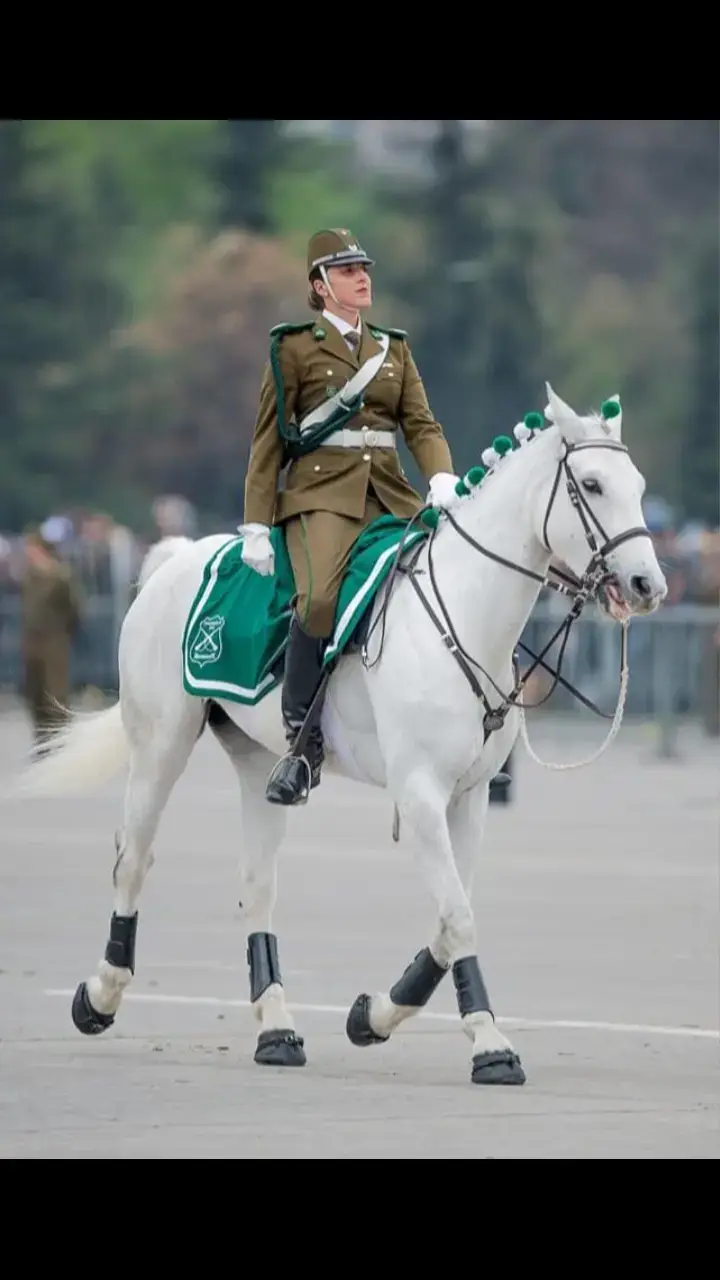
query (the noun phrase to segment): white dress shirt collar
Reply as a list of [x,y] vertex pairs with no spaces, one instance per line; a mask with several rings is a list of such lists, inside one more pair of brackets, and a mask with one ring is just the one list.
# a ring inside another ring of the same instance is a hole
[[359,315],[357,325],[352,325],[340,317],[324,309],[322,314],[324,318],[334,324],[343,336],[349,332],[354,331],[360,334],[362,333],[361,324],[363,324]]

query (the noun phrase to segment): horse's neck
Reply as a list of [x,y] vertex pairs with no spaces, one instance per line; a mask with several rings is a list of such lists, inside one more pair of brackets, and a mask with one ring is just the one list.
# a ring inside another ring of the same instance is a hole
[[[432,557],[438,590],[460,643],[495,678],[502,677],[541,589],[541,583],[495,561],[473,548],[457,531],[447,526],[434,542]],[[484,482],[481,491],[459,503],[452,513],[458,523],[478,543],[516,565],[544,577],[551,559],[541,546],[533,528],[533,515],[538,493],[537,458],[524,456],[541,445],[537,441],[501,464],[497,473]]]

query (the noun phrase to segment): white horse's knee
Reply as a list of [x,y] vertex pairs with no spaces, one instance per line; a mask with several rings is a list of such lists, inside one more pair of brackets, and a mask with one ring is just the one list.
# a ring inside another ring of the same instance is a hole
[[254,927],[268,929],[276,895],[274,869],[262,867],[246,867],[241,869],[238,883],[239,895],[238,904],[245,922],[260,920],[265,922]]

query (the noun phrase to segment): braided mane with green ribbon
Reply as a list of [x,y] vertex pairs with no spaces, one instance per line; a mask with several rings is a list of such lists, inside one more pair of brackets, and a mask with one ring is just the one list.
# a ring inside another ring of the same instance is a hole
[[[507,454],[530,443],[539,434],[552,425],[542,414],[536,411],[531,411],[525,415],[522,421],[517,423],[513,431],[515,442],[510,436],[501,435],[494,438],[491,446],[484,450],[482,456],[483,465],[473,467],[456,483],[456,493],[461,497],[468,496],[480,487],[486,477]],[[600,419],[605,422],[612,421],[621,411],[619,398],[604,400],[600,408]],[[423,513],[422,524],[431,529],[437,528],[441,515],[440,510],[429,508]]]

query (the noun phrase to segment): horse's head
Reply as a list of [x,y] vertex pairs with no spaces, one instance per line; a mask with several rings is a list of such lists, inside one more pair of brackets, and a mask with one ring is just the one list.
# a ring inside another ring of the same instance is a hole
[[618,396],[604,402],[600,413],[580,416],[546,384],[549,403],[544,413],[555,425],[548,429],[546,446],[555,460],[538,505],[536,531],[545,548],[581,579],[590,568],[606,571],[598,596],[608,613],[621,622],[633,614],[649,613],[658,607],[667,594],[667,585],[643,517],[642,504],[645,482],[621,440],[622,414]]

